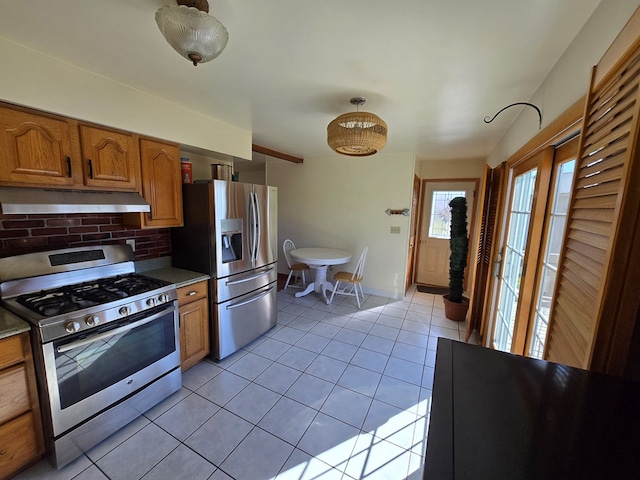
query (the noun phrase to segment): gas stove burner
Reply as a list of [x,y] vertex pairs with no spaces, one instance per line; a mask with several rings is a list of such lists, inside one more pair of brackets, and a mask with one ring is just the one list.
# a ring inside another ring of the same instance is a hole
[[165,282],[133,273],[124,275],[119,275],[62,287],[55,289],[22,295],[17,298],[17,302],[35,312],[45,317],[50,317],[94,306],[107,304],[125,298],[148,292],[166,286]]
[[45,317],[49,317],[75,311],[84,308],[95,305],[95,302],[89,302],[85,300],[76,298],[67,289],[59,289],[61,290],[44,291],[34,294],[28,294],[17,297],[17,302]]
[[72,294],[77,297],[89,301],[93,302],[93,304],[103,304],[111,301],[115,301],[127,297],[126,293],[98,283],[89,282],[89,283],[82,284],[70,287]]
[[112,282],[114,288],[120,289],[130,295],[134,295],[152,290],[161,287],[162,283],[152,278],[138,275],[129,275],[127,276],[119,276],[114,280]]
[[54,292],[52,293],[42,292],[39,296],[35,297],[23,296],[18,298],[19,302],[44,316],[53,316],[78,310],[81,306],[76,302],[65,292]]

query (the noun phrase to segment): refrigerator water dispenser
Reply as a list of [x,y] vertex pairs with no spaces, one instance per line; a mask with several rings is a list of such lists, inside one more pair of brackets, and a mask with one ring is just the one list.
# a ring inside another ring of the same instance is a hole
[[227,263],[240,260],[242,259],[242,219],[223,219],[221,222],[220,234],[221,240],[221,251],[222,263]]

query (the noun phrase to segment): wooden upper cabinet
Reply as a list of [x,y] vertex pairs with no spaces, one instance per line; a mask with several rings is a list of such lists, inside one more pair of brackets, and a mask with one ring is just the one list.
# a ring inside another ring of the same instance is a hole
[[139,191],[140,185],[140,171],[139,156],[134,135],[127,133],[95,126],[79,125],[84,177],[84,184],[91,187],[135,191]]
[[182,195],[180,153],[179,146],[173,143],[144,138],[140,138],[140,149],[142,184],[142,191],[145,199],[151,206],[151,211],[147,213],[136,213],[124,214],[125,223],[144,228],[183,226]]
[[73,125],[64,119],[51,116],[27,112],[20,109],[0,107],[0,182],[9,185],[21,185],[25,184],[55,186],[73,186],[76,181],[82,181],[80,173],[73,163],[76,155],[73,149],[72,139]]
[[2,106],[0,110],[0,183],[7,185],[26,186],[66,187],[80,189],[94,189],[140,191],[140,161],[135,135],[94,125],[79,124],[76,120],[44,113],[20,107]]

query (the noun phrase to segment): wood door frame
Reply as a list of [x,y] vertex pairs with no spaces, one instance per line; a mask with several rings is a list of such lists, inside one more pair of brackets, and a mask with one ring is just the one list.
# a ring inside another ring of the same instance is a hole
[[[413,252],[411,254],[411,244],[409,247],[410,252],[408,257],[408,265],[406,277],[405,293],[414,281],[416,258],[417,252],[415,239],[417,238],[418,219],[418,213],[420,209],[422,198],[422,190],[419,175],[414,174],[412,193],[412,205],[409,235],[409,241],[411,241],[412,234],[414,238]],[[416,200],[416,190],[417,192],[417,199],[415,207],[414,204],[414,200]]]
[[[423,227],[424,215],[424,198],[427,183],[472,182],[474,182],[474,194],[471,219],[469,221],[469,215],[467,220],[468,226],[468,232],[470,247],[472,242],[478,241],[475,237],[475,221],[480,178],[455,178],[433,179],[426,178],[422,180],[420,191],[420,205],[419,220],[417,229],[418,235],[416,244],[419,245],[422,239],[420,233]],[[470,255],[473,248],[469,248],[466,262],[464,284],[464,291],[468,287],[470,275]],[[418,265],[419,254],[420,248],[415,248],[414,263]],[[467,211],[469,211],[469,202],[467,205]],[[470,236],[473,232],[473,238]]]

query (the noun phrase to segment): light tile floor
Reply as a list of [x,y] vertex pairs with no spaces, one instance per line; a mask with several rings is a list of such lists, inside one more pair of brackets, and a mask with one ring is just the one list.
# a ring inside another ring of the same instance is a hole
[[17,479],[131,480],[136,479],[284,480],[421,479],[426,443],[437,337],[464,340],[465,325],[445,320],[441,297],[417,292],[413,286],[402,301],[368,295],[359,311],[352,297],[336,297],[332,305],[323,304],[315,294],[296,299],[294,289],[278,292],[278,325],[248,346],[219,363],[204,361],[184,373],[182,389],[63,469],[55,472],[45,459],[18,475]]

